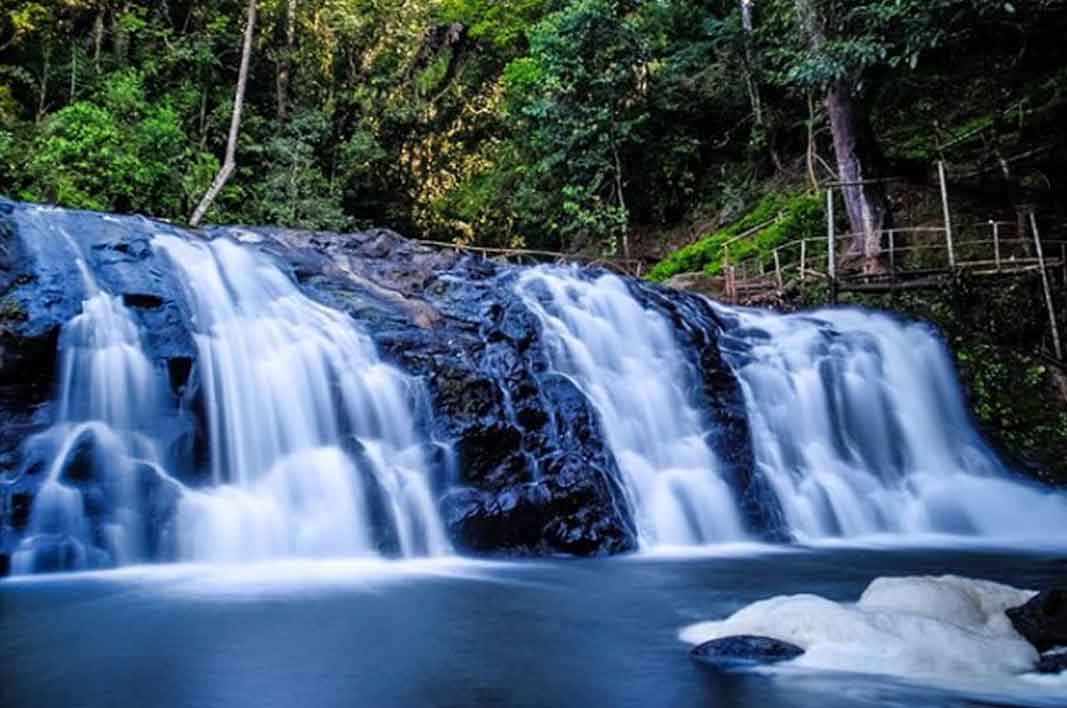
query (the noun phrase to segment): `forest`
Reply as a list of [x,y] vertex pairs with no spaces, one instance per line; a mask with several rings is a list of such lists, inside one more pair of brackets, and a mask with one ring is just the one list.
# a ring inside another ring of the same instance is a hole
[[1067,153],[1067,0],[0,0],[0,704],[4,708],[352,706],[679,706],[829,708],[1067,706]]
[[[885,175],[923,176],[938,158],[984,167],[1003,163],[1006,177],[1026,181],[1025,169],[1009,175],[1015,155],[1037,151],[1049,163],[1062,128],[1067,70],[1062,48],[1067,12],[1062,0],[511,0],[262,0],[251,2],[5,0],[0,27],[0,191],[19,199],[89,209],[134,212],[186,223],[224,161],[245,29],[253,9],[249,69],[233,174],[206,215],[207,221],[342,230],[374,225],[433,240],[654,258],[744,217],[769,196],[784,203],[836,178],[866,180]],[[852,194],[883,223],[895,207],[876,184]],[[1001,190],[1000,208],[1011,211],[1011,190]]]

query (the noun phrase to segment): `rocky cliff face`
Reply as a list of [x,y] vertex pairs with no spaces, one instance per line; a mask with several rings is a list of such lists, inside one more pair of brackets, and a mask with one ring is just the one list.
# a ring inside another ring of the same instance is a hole
[[[452,542],[460,549],[478,553],[594,555],[635,549],[637,536],[619,482],[618,470],[589,402],[570,380],[550,372],[537,323],[513,291],[516,269],[453,251],[420,246],[384,229],[344,235],[261,228],[213,228],[197,234],[138,217],[121,217],[28,206],[0,200],[0,514],[5,545],[9,547],[26,526],[41,473],[26,454],[24,442],[55,419],[52,401],[60,329],[79,312],[86,295],[78,269],[85,266],[105,290],[119,296],[138,321],[146,354],[168,375],[175,400],[191,401],[174,417],[172,446],[185,451],[178,478],[196,484],[204,457],[203,412],[196,409],[196,359],[186,298],[170,264],[150,243],[160,231],[188,238],[232,238],[269,255],[312,299],[349,314],[374,339],[385,359],[427,382],[430,395],[420,420],[436,439],[450,442],[453,452],[436,461],[452,480],[440,501]],[[704,375],[704,391],[731,474],[742,497],[757,497],[747,427],[738,385],[719,354],[715,333],[722,324],[699,299],[632,282],[633,294],[671,319]],[[85,264],[70,261],[70,239],[85,256]]]

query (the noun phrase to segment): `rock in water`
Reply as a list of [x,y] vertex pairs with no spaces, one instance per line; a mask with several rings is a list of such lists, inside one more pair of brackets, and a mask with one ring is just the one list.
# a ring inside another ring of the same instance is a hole
[[794,659],[803,654],[804,650],[795,645],[772,638],[752,635],[740,635],[720,638],[706,642],[692,649],[690,655],[694,661],[720,669],[737,669],[759,665],[774,664]]
[[1043,674],[1056,674],[1067,671],[1067,650],[1060,650],[1058,651],[1050,652],[1042,655],[1035,667],[1035,672]]
[[1006,614],[1010,619],[1016,631],[1041,652],[1061,646],[1067,646],[1067,589],[1057,588],[1042,591],[1028,602],[1022,606],[1006,610]]

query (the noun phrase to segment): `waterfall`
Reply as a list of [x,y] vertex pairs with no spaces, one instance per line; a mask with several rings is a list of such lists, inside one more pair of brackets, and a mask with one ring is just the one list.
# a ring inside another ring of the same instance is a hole
[[224,238],[206,244],[161,234],[154,241],[174,262],[186,287],[198,352],[199,378],[207,420],[212,486],[185,494],[179,505],[177,527],[179,557],[202,560],[241,560],[291,555],[324,556],[370,553],[377,549],[370,521],[374,508],[386,521],[401,555],[441,554],[449,548],[431,489],[425,446],[412,414],[417,384],[380,360],[373,343],[347,316],[311,301],[275,266],[251,250]]
[[898,537],[935,534],[1003,539],[1018,538],[1040,539],[1067,524],[1067,499],[1016,478],[978,433],[966,409],[949,350],[929,325],[906,322],[884,314],[854,309],[838,309],[786,316],[755,310],[721,309],[724,316],[738,320],[733,334],[741,346],[726,346],[744,390],[757,465],[773,487],[790,528],[799,540],[891,534]]
[[[440,259],[385,233],[341,235],[219,230],[211,240],[160,222],[13,205],[14,238],[1,264],[19,274],[5,296],[21,314],[4,324],[29,343],[4,360],[21,365],[58,342],[58,360],[13,385],[6,369],[0,444],[0,550],[17,573],[80,569],[159,561],[232,561],[372,555],[425,556],[451,552],[442,507],[458,545],[488,551],[604,553],[640,548],[695,547],[755,539],[800,542],[887,537],[896,543],[951,538],[1033,543],[1067,524],[1067,497],[1024,479],[986,443],[968,412],[951,354],[933,327],[870,311],[837,309],[790,315],[728,307],[610,274],[557,267],[515,268],[469,259]],[[50,400],[38,382],[50,376],[56,384]],[[342,302],[364,322],[324,303]]]
[[44,467],[44,479],[36,497],[26,536],[13,555],[14,572],[30,572],[43,568],[81,568],[145,560],[147,555],[143,495],[147,476],[165,476],[160,468],[161,457],[155,437],[163,403],[161,380],[142,350],[138,329],[120,298],[102,291],[90,272],[81,251],[70,235],[60,229],[61,240],[71,249],[86,295],[81,313],[70,320],[61,330],[57,423],[26,442],[31,466]]
[[596,408],[601,427],[620,470],[642,547],[661,545],[693,545],[742,539],[745,535],[734,495],[719,473],[720,465],[705,439],[709,430],[694,397],[698,373],[678,344],[670,323],[659,313],[641,306],[621,278],[608,274],[585,280],[578,271],[555,268],[538,268],[522,272],[516,286],[527,306],[540,320],[552,368],[574,381]]
[[165,469],[172,456],[165,453],[184,405],[169,390],[165,369],[153,364],[142,347],[141,324],[120,298],[98,285],[78,244],[64,231],[61,242],[73,251],[86,295],[82,310],[61,329],[55,425],[25,441],[26,475],[41,476],[30,519],[12,559],[13,571],[69,570],[158,560],[241,561],[283,557],[353,556],[386,552],[405,556],[445,554],[450,549],[438,511],[429,457],[435,445],[421,433],[413,411],[424,395],[421,384],[381,361],[372,342],[347,316],[311,301],[266,257],[226,239],[204,242],[168,233],[156,234],[152,246],[169,258],[184,289],[198,356],[194,375],[209,456],[200,483],[183,484]]

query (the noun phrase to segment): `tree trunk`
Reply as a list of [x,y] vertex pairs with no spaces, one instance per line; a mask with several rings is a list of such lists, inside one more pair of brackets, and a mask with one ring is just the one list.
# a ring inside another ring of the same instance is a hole
[[762,101],[755,75],[756,69],[752,37],[754,27],[752,11],[753,0],[740,0],[740,5],[742,16],[742,24],[744,33],[745,75],[747,89],[749,93],[755,124],[761,131],[764,127],[764,121]]
[[284,53],[278,64],[276,82],[277,104],[277,119],[283,122],[288,119],[289,111],[288,97],[292,62],[292,54],[295,43],[295,24],[297,5],[297,0],[287,0],[286,9],[286,43]]
[[125,66],[128,53],[129,41],[128,33],[122,28],[121,19],[127,8],[127,4],[123,4],[114,10],[111,17],[112,33],[112,45],[113,55],[117,66],[121,67]]
[[235,94],[233,113],[228,138],[224,163],[190,219],[190,226],[198,227],[214,200],[224,187],[236,167],[235,157],[251,55],[257,6],[256,0],[249,0],[246,27],[244,33],[242,55]]
[[46,46],[43,55],[42,75],[39,87],[39,98],[36,116],[35,117],[35,123],[39,124],[44,118],[47,108],[47,100],[48,88],[51,66],[51,48]]
[[[830,83],[824,100],[831,129],[840,182],[853,238],[849,253],[863,256],[865,272],[883,271],[881,238],[883,230],[892,228],[892,215],[884,183],[879,181],[878,167],[881,161],[875,138],[863,106],[854,100],[852,81],[842,78]],[[799,22],[813,53],[820,54],[826,42],[825,23],[815,0],[794,0]]]
[[853,238],[849,254],[864,256],[865,271],[881,271],[882,243],[882,232],[893,225],[884,183],[878,180],[879,176],[874,166],[878,163],[877,152],[862,107],[854,101],[850,86],[841,80],[831,85],[825,100],[831,129],[840,182]]
[[[623,180],[621,162],[618,151],[617,145],[613,140],[612,148],[615,166],[615,187],[617,194],[619,205],[623,212],[628,214],[626,203],[623,191]],[[629,239],[629,219],[627,219],[627,223],[622,234],[622,243],[623,257],[628,260],[630,256]]]
[[94,20],[93,31],[93,56],[94,68],[98,74],[100,70],[100,60],[104,35],[105,9],[101,8],[97,13]]

